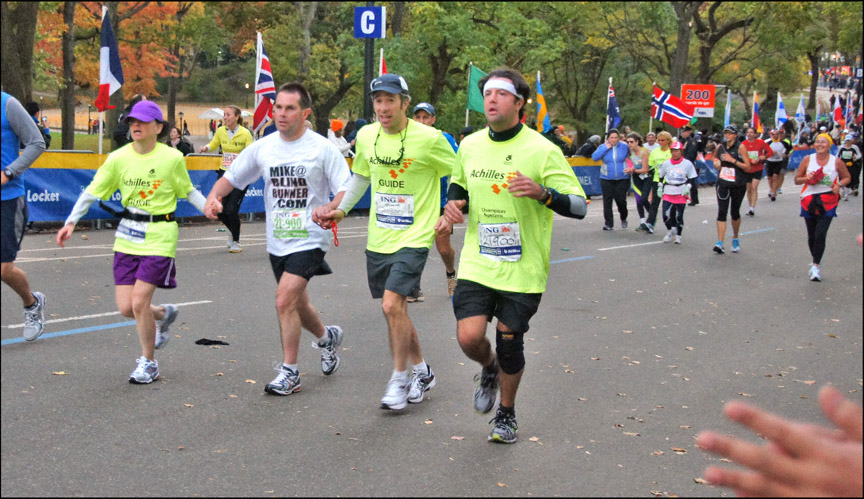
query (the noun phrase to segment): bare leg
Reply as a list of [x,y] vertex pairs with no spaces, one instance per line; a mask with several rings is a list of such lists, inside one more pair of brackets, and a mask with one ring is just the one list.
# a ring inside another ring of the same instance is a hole
[[486,332],[487,318],[484,316],[473,316],[458,321],[457,328],[457,339],[462,350],[468,358],[477,362],[483,367],[488,367],[492,365],[494,358],[490,342],[486,337]]
[[414,364],[420,363],[423,359],[418,337],[414,326],[407,313],[407,297],[385,289],[382,302],[382,309],[388,324],[391,353],[393,358],[395,371],[406,371],[407,360]]
[[[301,333],[301,316],[299,309],[306,293],[307,280],[299,276],[287,273],[283,273],[276,291],[276,309],[280,327],[280,335],[283,352],[283,363],[288,364],[296,364],[299,347],[299,341]],[[308,304],[308,296],[305,303]]]
[[3,282],[7,284],[21,297],[24,307],[32,306],[35,301],[33,296],[25,273],[12,262],[7,262],[0,265],[0,276]]

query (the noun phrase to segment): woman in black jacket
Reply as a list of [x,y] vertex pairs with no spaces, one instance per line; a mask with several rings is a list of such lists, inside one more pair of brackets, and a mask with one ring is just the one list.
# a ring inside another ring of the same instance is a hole
[[193,147],[182,135],[178,127],[175,126],[170,129],[169,136],[166,142],[166,144],[179,150],[185,156],[193,152]]

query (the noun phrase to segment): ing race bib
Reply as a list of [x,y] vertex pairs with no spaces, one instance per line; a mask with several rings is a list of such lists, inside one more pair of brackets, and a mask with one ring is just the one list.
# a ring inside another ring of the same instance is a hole
[[236,158],[238,154],[236,153],[223,153],[222,158],[222,164],[221,168],[227,170]]
[[736,176],[735,168],[729,167],[722,167],[720,171],[719,178],[731,182],[735,182]]
[[120,222],[115,233],[115,237],[121,238],[136,244],[144,244],[146,237],[146,232],[150,222],[134,221],[123,217]]
[[414,218],[414,196],[402,194],[375,193],[376,209],[376,223],[378,227],[397,230],[406,230],[413,224]]
[[306,224],[306,209],[280,209],[276,208],[271,211],[271,219],[273,230],[273,237],[277,239],[304,239],[308,238],[308,232]]
[[480,254],[495,261],[515,262],[520,260],[522,252],[521,240],[518,222],[488,224],[478,223],[478,236],[479,250]]

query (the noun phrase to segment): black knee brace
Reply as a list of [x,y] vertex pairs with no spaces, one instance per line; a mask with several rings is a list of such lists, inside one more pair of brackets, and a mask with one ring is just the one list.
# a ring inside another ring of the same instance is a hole
[[496,329],[496,355],[501,369],[504,373],[512,375],[521,371],[525,366],[523,333],[509,332],[505,332]]

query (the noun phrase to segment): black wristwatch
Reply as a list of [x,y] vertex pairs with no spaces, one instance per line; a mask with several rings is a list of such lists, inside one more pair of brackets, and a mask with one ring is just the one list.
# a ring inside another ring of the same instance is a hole
[[7,177],[8,180],[12,180],[16,177],[12,169],[8,168],[7,168],[3,170],[3,172]]

